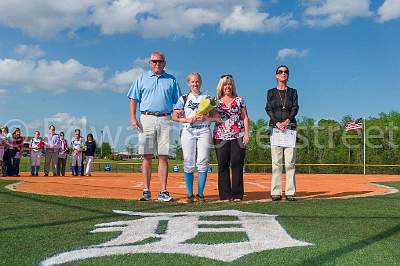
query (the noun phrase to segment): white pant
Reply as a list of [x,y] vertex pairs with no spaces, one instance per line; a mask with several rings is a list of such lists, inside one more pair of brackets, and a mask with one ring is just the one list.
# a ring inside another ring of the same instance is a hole
[[[206,172],[207,170],[211,144],[211,131],[209,127],[196,129],[197,128],[183,128],[181,136],[181,142],[183,154],[184,164],[184,171],[188,173],[194,172],[196,164],[199,172]],[[195,159],[197,154],[197,160]]]
[[4,160],[3,159],[4,154],[5,150],[4,147],[0,147],[0,161]]
[[82,166],[82,152],[73,152],[72,157],[71,166],[76,166],[77,164],[79,168],[80,167]]
[[86,156],[86,166],[85,173],[86,175],[91,174],[91,166],[93,159],[94,161],[94,156]]
[[286,181],[286,187],[285,196],[294,196],[296,192],[295,172],[295,168],[296,152],[295,148],[287,148],[275,146],[271,146],[272,162],[272,172],[271,195],[274,196],[278,196],[282,194],[282,162],[283,154],[285,159]]
[[31,162],[31,166],[40,166],[41,155],[41,151],[31,151],[30,158]]

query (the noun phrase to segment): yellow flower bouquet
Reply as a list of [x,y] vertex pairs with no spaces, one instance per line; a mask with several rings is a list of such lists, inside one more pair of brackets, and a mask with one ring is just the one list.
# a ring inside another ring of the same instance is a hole
[[212,111],[217,105],[218,103],[216,99],[214,97],[210,96],[207,96],[201,100],[197,109],[196,114],[199,115],[206,115]]

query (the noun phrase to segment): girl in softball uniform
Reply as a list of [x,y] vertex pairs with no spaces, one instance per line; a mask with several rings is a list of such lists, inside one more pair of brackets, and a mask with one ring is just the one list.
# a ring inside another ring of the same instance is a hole
[[211,118],[204,116],[196,115],[196,111],[199,104],[202,99],[207,96],[200,91],[202,81],[200,73],[191,73],[187,78],[188,85],[191,91],[186,95],[181,96],[174,108],[172,119],[175,121],[183,123],[183,126],[181,136],[181,141],[184,163],[184,176],[187,192],[187,202],[194,202],[193,185],[195,166],[197,166],[198,172],[198,193],[197,197],[199,201],[204,201],[204,195],[203,193],[206,182],[211,142],[211,135],[210,124]]
[[6,138],[0,131],[0,176],[3,176],[3,159],[5,151],[7,141],[6,143]]
[[29,147],[31,152],[30,151],[31,169],[31,176],[38,176],[38,174],[40,167],[40,163],[41,159],[42,151],[44,147],[44,143],[41,137],[40,136],[40,132],[35,130],[34,135],[34,136],[31,140]]
[[[82,175],[82,156],[83,152],[85,149],[85,141],[83,137],[81,137],[79,129],[75,129],[75,134],[71,142],[72,154],[71,169],[72,175]],[[75,166],[77,166],[77,171],[75,171]]]
[[7,126],[5,126],[1,128],[2,143],[4,144],[4,153],[2,159],[2,175],[3,177],[8,176],[12,176],[12,166],[11,162],[12,136],[10,132],[9,131]]

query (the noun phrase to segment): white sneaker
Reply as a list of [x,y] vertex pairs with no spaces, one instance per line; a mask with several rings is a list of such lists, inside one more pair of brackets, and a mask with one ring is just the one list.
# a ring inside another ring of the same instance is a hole
[[173,199],[170,195],[168,191],[163,191],[165,192],[160,192],[158,197],[158,201],[162,201],[167,202],[174,200]]

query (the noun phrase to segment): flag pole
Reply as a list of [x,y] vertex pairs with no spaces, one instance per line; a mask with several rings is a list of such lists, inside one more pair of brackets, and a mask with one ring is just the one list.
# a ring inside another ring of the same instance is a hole
[[363,120],[363,174],[366,175],[366,121],[364,117]]

